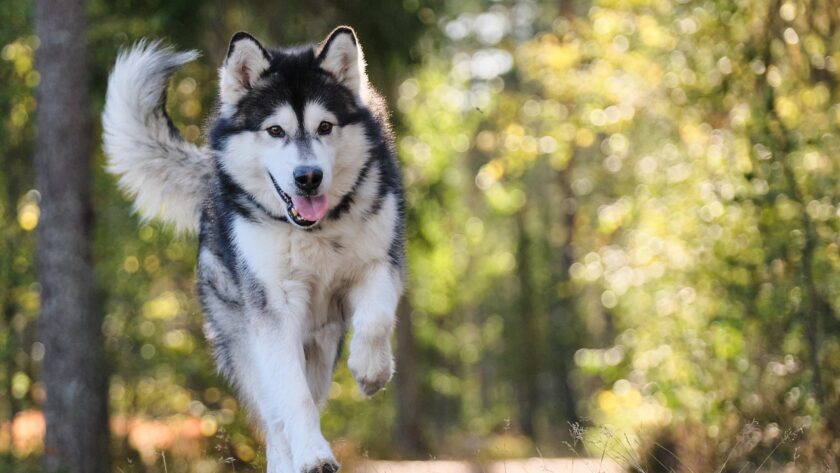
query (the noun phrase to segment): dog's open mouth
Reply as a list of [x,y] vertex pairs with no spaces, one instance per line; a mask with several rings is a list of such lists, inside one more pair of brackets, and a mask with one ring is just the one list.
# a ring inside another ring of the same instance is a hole
[[328,208],[328,200],[326,195],[308,196],[295,195],[291,196],[282,190],[272,175],[269,172],[269,177],[277,193],[286,205],[287,214],[290,220],[298,226],[306,228],[314,226],[326,215]]

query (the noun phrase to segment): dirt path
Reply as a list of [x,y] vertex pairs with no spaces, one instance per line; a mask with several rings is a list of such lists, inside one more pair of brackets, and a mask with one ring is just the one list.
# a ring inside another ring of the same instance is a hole
[[621,473],[625,471],[621,466],[608,459],[551,458],[551,459],[534,458],[525,460],[510,460],[493,462],[482,465],[468,462],[456,461],[369,461],[357,465],[352,469],[352,473]]

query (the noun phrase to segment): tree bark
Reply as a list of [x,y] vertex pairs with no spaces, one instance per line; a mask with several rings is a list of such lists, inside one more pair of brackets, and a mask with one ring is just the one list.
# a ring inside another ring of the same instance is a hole
[[538,342],[540,335],[537,323],[537,316],[535,304],[536,294],[536,285],[533,279],[533,268],[531,262],[531,254],[533,243],[527,227],[525,213],[527,209],[524,207],[515,215],[519,231],[517,251],[517,277],[520,289],[519,298],[519,322],[517,343],[518,355],[521,362],[517,367],[517,383],[520,423],[521,432],[531,438],[535,438],[535,423],[540,402],[538,386],[538,378],[541,368],[538,350]]
[[566,18],[571,19],[575,17],[575,0],[559,0],[559,6],[558,10],[560,15]]
[[[577,412],[577,397],[569,378],[569,373],[573,370],[573,354],[581,345],[581,331],[575,307],[576,294],[570,274],[571,265],[575,262],[574,246],[574,237],[577,219],[575,196],[571,186],[572,179],[571,174],[577,157],[573,154],[565,170],[558,172],[556,182],[561,192],[563,203],[560,207],[562,213],[559,217],[563,224],[565,234],[561,242],[552,250],[552,274],[550,291],[553,295],[549,315],[550,358],[553,377],[559,392],[553,403],[553,412],[557,421],[563,418],[570,423],[578,423],[580,419]],[[561,293],[557,294],[557,287],[561,288]]]
[[39,322],[39,336],[46,349],[42,370],[47,396],[44,408],[46,427],[44,460],[47,471],[61,470],[76,473],[104,473],[108,470],[107,451],[108,441],[106,383],[101,335],[101,315],[95,306],[93,265],[91,256],[92,210],[90,197],[92,132],[86,45],[86,5],[84,0],[38,0],[34,25],[41,43],[36,56],[36,65],[41,77],[38,93],[37,135],[35,158],[37,187],[41,194],[41,215],[38,231],[37,267],[41,289],[41,312]]
[[408,301],[404,298],[398,310],[397,332],[396,379],[396,397],[395,448],[402,457],[411,458],[420,458],[427,450],[422,434],[420,419],[421,375],[417,365],[417,348],[410,317],[411,309]]

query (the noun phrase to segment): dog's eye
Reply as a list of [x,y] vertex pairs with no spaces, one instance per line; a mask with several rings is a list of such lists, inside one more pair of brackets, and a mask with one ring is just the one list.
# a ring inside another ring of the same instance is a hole
[[284,130],[279,126],[274,125],[266,129],[269,135],[275,138],[282,138],[286,136],[286,134]]
[[330,134],[332,130],[334,125],[331,123],[326,121],[322,121],[319,125],[318,129],[318,133],[321,135],[326,135]]

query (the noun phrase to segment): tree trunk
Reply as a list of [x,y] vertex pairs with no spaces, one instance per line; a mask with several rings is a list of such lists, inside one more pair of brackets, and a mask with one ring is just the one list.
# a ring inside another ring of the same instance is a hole
[[[575,260],[573,244],[577,218],[576,204],[571,184],[571,174],[576,160],[574,154],[565,169],[557,174],[556,183],[559,187],[563,200],[560,208],[562,213],[559,217],[563,223],[565,235],[558,245],[552,248],[552,275],[550,292],[552,296],[549,321],[550,352],[551,368],[556,387],[560,394],[554,398],[552,411],[557,422],[563,418],[570,423],[576,423],[580,420],[576,409],[577,397],[568,377],[573,367],[573,354],[581,345],[581,331],[575,307],[577,293],[570,275],[570,269]],[[561,294],[556,294],[559,286]]]
[[402,457],[413,458],[418,458],[426,452],[426,446],[423,440],[420,422],[420,403],[421,375],[417,366],[417,349],[410,317],[411,309],[408,301],[404,298],[399,307],[397,324],[396,387],[396,401],[397,407],[395,427],[395,448]]
[[571,19],[575,16],[575,0],[559,0],[559,14],[564,17]]
[[517,255],[517,277],[520,289],[518,302],[519,310],[517,348],[521,362],[517,367],[517,383],[520,423],[521,432],[530,438],[535,439],[535,423],[540,402],[538,388],[538,376],[541,369],[538,350],[539,330],[537,324],[537,317],[535,304],[536,290],[531,261],[532,241],[528,231],[525,213],[527,208],[523,207],[516,215],[519,232]]
[[86,53],[86,6],[84,0],[38,0],[34,25],[41,43],[35,60],[41,78],[38,94],[37,137],[35,158],[37,187],[41,194],[41,214],[38,231],[37,265],[41,290],[40,338],[46,349],[41,372],[48,396],[44,406],[46,425],[44,460],[47,471],[61,470],[76,473],[106,473],[108,448],[106,382],[101,335],[101,317],[95,305],[93,268],[91,256],[92,212],[90,197],[91,165],[91,124]]

